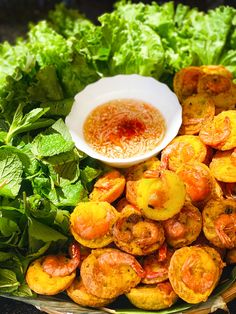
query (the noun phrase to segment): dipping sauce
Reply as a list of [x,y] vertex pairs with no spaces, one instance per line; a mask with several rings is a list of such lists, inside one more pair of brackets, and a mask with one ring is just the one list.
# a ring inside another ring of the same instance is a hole
[[139,155],[142,155],[154,149],[160,142],[163,139],[166,128],[164,119],[160,111],[153,106],[143,101],[134,99],[117,99],[110,101],[95,108],[88,116],[84,124],[84,137],[87,142],[94,150],[103,155],[110,158],[127,158]]

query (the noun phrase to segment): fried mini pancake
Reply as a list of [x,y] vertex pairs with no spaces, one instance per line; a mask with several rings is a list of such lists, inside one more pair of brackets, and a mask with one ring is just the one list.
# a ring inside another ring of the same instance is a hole
[[121,196],[125,188],[125,182],[126,182],[124,177],[120,172],[116,170],[113,170],[106,173],[101,177],[97,180],[91,193],[89,196],[90,200],[95,201],[101,201],[99,202],[105,201],[109,203],[113,202]]
[[197,207],[193,206],[190,202],[186,202],[182,208],[180,212],[173,217],[167,220],[163,221],[163,225],[165,232],[166,242],[171,246],[175,248],[179,248],[190,244],[197,239],[201,231],[202,227],[202,217],[200,212]]
[[204,208],[202,213],[203,219],[203,231],[207,239],[211,242],[216,246],[222,248],[232,248],[236,246],[236,200],[223,199],[225,200],[220,199],[214,200],[213,199],[208,201]]
[[223,150],[223,151],[232,149],[236,147],[236,110],[226,110],[228,111],[223,111],[216,116],[214,118],[211,122],[207,122],[201,129],[199,135],[200,139],[207,145],[219,150]]
[[144,178],[138,181],[137,192],[137,204],[141,211],[144,216],[151,219],[156,220],[165,220],[172,217],[179,212],[184,204],[186,195],[186,191],[185,186],[183,182],[176,173],[168,170],[163,170],[162,172],[153,172],[153,178],[151,178],[151,172],[149,178]]
[[174,77],[173,84],[174,91],[178,98],[180,102],[183,102],[183,100],[192,95],[197,93],[197,88],[199,79],[203,72],[202,71],[200,67],[195,66],[191,66],[182,69],[176,73]]
[[67,289],[67,295],[76,303],[82,306],[87,307],[102,307],[107,305],[111,303],[116,299],[112,298],[100,298],[95,296],[88,292],[83,283],[81,279],[76,278],[73,282]]
[[188,162],[198,161],[205,163],[208,161],[209,155],[209,148],[202,142],[198,136],[192,135],[181,135],[173,139],[170,144],[167,145],[163,150],[161,154],[161,163],[162,167],[175,171],[181,166]]
[[205,249],[198,247],[192,246],[190,247],[183,247],[175,251],[171,258],[169,269],[169,279],[173,289],[180,298],[189,303],[195,304],[206,300],[212,292],[216,285],[219,279],[219,270],[216,264],[213,260],[210,254],[207,253]]
[[198,204],[206,201],[212,196],[214,188],[214,178],[208,166],[202,163],[196,161],[191,163],[187,163],[178,168],[176,172],[184,183],[185,183],[187,196],[190,201],[197,205]]
[[140,308],[146,310],[158,310],[165,309],[170,307],[177,301],[178,297],[172,288],[169,282],[167,281],[168,282],[159,283],[156,285],[142,285],[131,289],[129,293],[126,294],[127,297],[132,304],[138,308]]
[[62,277],[63,276],[52,276],[43,270],[42,263],[44,259],[43,257],[38,259],[37,259],[31,263],[27,270],[26,275],[26,281],[31,290],[39,294],[46,295],[55,295],[63,291],[69,287],[73,281],[76,275],[76,271],[72,272],[70,275]]
[[217,95],[214,95],[211,97],[215,104],[215,108],[216,114],[217,114],[223,111],[234,109],[236,108],[236,84],[232,83],[231,86],[231,88],[225,92],[221,93]]
[[140,256],[149,254],[160,248],[164,241],[164,231],[162,225],[158,222],[148,219],[142,216],[140,211],[132,205],[127,205],[122,211],[120,216],[116,222],[113,227],[113,235],[114,241],[117,247],[124,251],[133,255],[140,255]]
[[232,183],[236,182],[236,150],[229,150],[227,151],[217,151],[212,160],[209,166],[211,172],[214,177],[219,181],[228,183]]
[[205,94],[194,94],[183,101],[182,106],[182,125],[180,130],[180,134],[198,134],[200,130],[202,125],[208,120],[212,120],[214,118],[215,112],[215,105],[213,101],[210,97]]
[[105,246],[109,244],[113,241],[112,232],[112,228],[114,224],[117,219],[119,214],[113,206],[106,202],[101,202],[92,201],[88,202],[80,202],[75,208],[70,217],[70,224],[71,232],[74,237],[78,242],[84,246],[91,248],[100,248]]
[[231,79],[228,77],[220,74],[216,74],[208,73],[207,74],[203,74],[199,79],[197,87],[197,92],[200,93],[206,93],[211,96],[213,95],[217,95],[221,93],[227,92],[231,87]]
[[134,256],[123,252],[116,249],[108,248],[93,250],[91,254],[87,258],[82,261],[80,273],[83,283],[88,291],[92,294],[100,298],[114,298],[120,295],[129,291],[139,283],[144,275],[144,272],[141,266],[137,261]]

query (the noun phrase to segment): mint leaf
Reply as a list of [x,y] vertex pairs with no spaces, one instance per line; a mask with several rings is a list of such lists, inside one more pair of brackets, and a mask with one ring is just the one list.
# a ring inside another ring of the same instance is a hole
[[74,143],[71,138],[70,134],[65,124],[62,120],[63,119],[60,119],[50,127],[48,130],[43,133],[40,134],[33,140],[32,145],[32,152],[37,156],[43,157],[47,157],[57,155],[72,150],[74,147]]
[[17,109],[13,118],[13,120],[8,132],[6,139],[6,144],[10,143],[13,137],[20,133],[25,132],[26,132],[37,129],[47,127],[55,121],[51,119],[46,119],[40,118],[50,109],[48,108],[37,108],[32,110],[24,115],[23,112],[24,105],[20,104]]
[[29,237],[45,242],[49,242],[61,240],[68,240],[66,239],[68,238],[59,232],[44,224],[43,224],[32,218],[29,221],[29,227],[28,231],[29,233]]
[[75,206],[79,203],[78,202],[87,200],[87,192],[84,187],[80,181],[77,182],[77,183],[64,186],[65,187],[57,187],[53,189],[51,189],[49,195],[48,193],[48,197],[56,206],[60,207],[63,206]]
[[0,195],[3,196],[12,198],[16,197],[19,191],[21,186],[22,178],[23,167],[21,162],[18,156],[15,154],[7,150],[4,150],[4,147],[0,149]]

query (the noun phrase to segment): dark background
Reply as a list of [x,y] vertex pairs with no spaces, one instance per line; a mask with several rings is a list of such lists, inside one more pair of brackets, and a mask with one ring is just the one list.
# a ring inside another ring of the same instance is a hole
[[[36,22],[46,17],[49,10],[53,9],[56,3],[65,2],[69,7],[78,9],[82,13],[84,13],[87,17],[95,22],[97,21],[97,16],[101,15],[102,13],[112,11],[115,1],[111,0],[66,0],[62,1],[58,0],[0,0],[0,42],[6,40],[13,42],[17,36],[22,36],[27,32],[28,24],[31,21]],[[0,297],[0,313],[3,314],[43,314],[32,306]],[[182,0],[174,1],[176,4],[181,3],[194,7],[198,7],[200,10],[205,11],[209,9],[212,9],[220,5],[229,5],[236,8],[236,0]],[[234,301],[229,304],[229,309],[231,314],[236,314],[236,301]],[[143,0],[144,3],[150,3],[154,0]],[[224,311],[218,310],[215,314],[225,313]],[[160,4],[167,1],[155,1]],[[134,3],[141,2],[133,0]]]

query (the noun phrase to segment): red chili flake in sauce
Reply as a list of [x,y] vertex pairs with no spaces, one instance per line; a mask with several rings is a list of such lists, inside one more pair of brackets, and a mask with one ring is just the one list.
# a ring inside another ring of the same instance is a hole
[[86,120],[84,126],[84,136],[86,141],[98,152],[110,158],[127,158],[137,155],[141,155],[155,148],[162,139],[165,131],[165,122],[159,110],[149,104],[139,100],[131,99],[117,99],[99,106],[92,111]]

